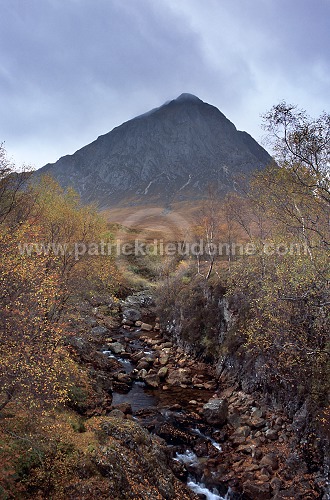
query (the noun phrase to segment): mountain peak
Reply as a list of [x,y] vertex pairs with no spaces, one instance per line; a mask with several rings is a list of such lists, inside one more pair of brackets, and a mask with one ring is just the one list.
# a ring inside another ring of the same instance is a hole
[[196,102],[202,102],[198,97],[192,94],[188,93],[183,93],[174,100],[177,102],[193,101]]
[[80,194],[84,202],[97,202],[102,209],[117,206],[137,205],[144,206],[148,204],[168,207],[173,203],[182,201],[192,203],[207,197],[208,185],[213,184],[220,196],[235,188],[236,177],[243,175],[247,176],[255,169],[261,168],[270,163],[271,159],[267,152],[247,134],[237,131],[234,125],[215,107],[204,102],[195,95],[184,93],[175,99],[159,107],[122,124],[70,156],[63,157],[53,165],[49,164],[39,170],[37,175],[48,172],[52,174],[64,187],[71,186]]

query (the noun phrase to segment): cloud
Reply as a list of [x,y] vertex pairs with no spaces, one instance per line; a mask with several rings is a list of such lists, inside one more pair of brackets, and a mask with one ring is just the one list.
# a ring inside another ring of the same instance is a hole
[[260,115],[282,98],[295,102],[316,115],[329,105],[329,48],[327,24],[330,8],[328,0],[313,3],[309,0],[276,1],[266,0],[220,0],[179,0],[138,0],[30,0],[26,2],[11,0],[2,7],[3,24],[0,34],[0,140],[6,140],[9,152],[19,161],[33,162],[38,166],[72,152],[123,122],[185,92],[194,93],[204,100],[219,107],[239,128],[247,130],[258,139],[260,135]]

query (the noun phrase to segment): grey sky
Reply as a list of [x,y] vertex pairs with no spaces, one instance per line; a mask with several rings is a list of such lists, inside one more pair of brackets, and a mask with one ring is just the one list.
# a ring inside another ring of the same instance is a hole
[[0,141],[4,141],[9,154],[17,164],[25,163],[38,167],[71,153],[125,121],[185,92],[189,92],[218,107],[241,130],[245,130],[260,141],[262,135],[260,115],[282,99],[292,102],[316,116],[324,110],[330,112],[330,0],[0,0],[1,13],[0,30]]

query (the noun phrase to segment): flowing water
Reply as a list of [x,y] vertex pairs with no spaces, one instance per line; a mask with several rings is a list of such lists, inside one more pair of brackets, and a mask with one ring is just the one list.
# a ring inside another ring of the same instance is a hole
[[[220,495],[219,491],[215,488],[212,489],[212,491],[205,486],[202,482],[198,482],[192,475],[188,475],[187,485],[191,490],[197,494],[201,494],[205,496],[206,500],[226,500],[229,498],[227,494],[225,497]],[[199,465],[199,460],[196,454],[192,450],[188,450],[182,454],[177,453],[174,459],[184,464],[188,470],[193,469]]]
[[[202,399],[206,401],[210,398],[212,393],[208,390],[193,389],[191,388],[171,387],[170,391],[156,390],[150,390],[145,386],[144,382],[134,380],[131,389],[126,393],[113,392],[113,405],[124,403],[130,403],[134,415],[138,411],[157,407],[158,410],[164,421],[169,420],[174,413],[166,409],[178,403],[183,408],[188,407],[191,400],[196,399]],[[187,486],[196,494],[203,495],[206,500],[229,500],[230,492],[222,497],[216,488],[208,489],[199,478],[200,474],[198,471],[201,461],[192,450],[187,450],[183,453],[177,453],[174,459],[184,464],[189,474],[187,482]],[[197,436],[206,442],[209,442],[221,453],[221,445],[211,437],[205,434],[195,426],[184,429],[192,435]],[[102,351],[105,355],[116,358],[121,364],[126,373],[130,374],[134,369],[133,363],[128,359],[113,354],[109,351]],[[143,351],[146,356],[153,354],[153,351],[147,348],[135,335],[131,340],[130,347],[135,351]],[[180,416],[180,411],[175,414]]]
[[122,403],[130,403],[132,408],[133,413],[146,408],[152,407],[157,405],[157,399],[152,393],[147,391],[143,382],[135,381],[132,386],[131,390],[127,394],[123,394],[114,392],[113,395],[113,400],[112,404],[115,405]]

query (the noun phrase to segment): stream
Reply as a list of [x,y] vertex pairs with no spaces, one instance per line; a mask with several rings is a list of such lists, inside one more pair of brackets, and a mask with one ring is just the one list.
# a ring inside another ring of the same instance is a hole
[[[124,403],[130,403],[134,417],[145,427],[150,431],[163,437],[172,449],[174,460],[183,466],[186,471],[186,482],[188,487],[202,498],[209,500],[226,500],[233,497],[221,487],[219,492],[219,484],[216,480],[212,480],[214,472],[210,471],[205,474],[208,458],[216,459],[221,453],[221,444],[205,432],[206,425],[192,410],[190,404],[192,400],[208,402],[214,391],[204,389],[172,387],[167,392],[160,388],[154,389],[149,389],[144,382],[133,378],[133,382],[128,392],[124,393],[114,390],[112,404],[114,406]],[[152,356],[155,351],[139,339],[140,331],[129,332],[120,328],[113,337],[113,341],[120,342],[126,345],[126,350],[131,354],[143,352],[145,356]],[[106,349],[102,349],[104,355],[115,358],[121,365],[126,374],[134,374],[135,365],[127,356],[127,351],[125,357],[119,354],[114,354]],[[179,437],[175,438],[177,430]],[[183,440],[179,439],[182,434]],[[198,451],[195,449],[197,444]]]

